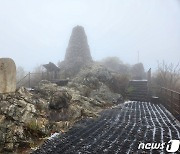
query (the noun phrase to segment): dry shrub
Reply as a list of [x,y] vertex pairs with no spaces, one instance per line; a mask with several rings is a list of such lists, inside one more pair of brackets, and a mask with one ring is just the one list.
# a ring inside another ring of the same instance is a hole
[[158,68],[155,74],[154,73],[153,81],[152,79],[153,83],[153,84],[158,85],[162,87],[164,87],[178,91],[180,90],[180,66],[179,64],[175,65],[172,63],[169,64],[164,62],[158,64]]
[[115,76],[114,74],[112,78],[108,83],[108,85],[112,92],[121,94],[124,98],[125,97],[126,89],[128,85],[129,81],[129,76],[127,75],[123,75],[115,74]]

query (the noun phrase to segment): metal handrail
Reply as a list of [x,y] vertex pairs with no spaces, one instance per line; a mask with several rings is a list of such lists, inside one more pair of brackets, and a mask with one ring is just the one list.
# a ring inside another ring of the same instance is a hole
[[29,74],[29,73],[26,75],[21,79],[16,83],[18,84],[26,78]]

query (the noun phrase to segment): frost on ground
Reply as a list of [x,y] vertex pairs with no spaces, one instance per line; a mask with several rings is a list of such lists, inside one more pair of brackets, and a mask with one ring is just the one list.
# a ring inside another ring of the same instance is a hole
[[174,120],[161,105],[149,103],[150,102],[129,102],[124,103],[124,106],[114,108],[103,111],[98,119],[94,120],[90,119],[86,119],[80,122],[71,129],[71,130],[57,138],[54,138],[50,143],[46,143],[40,148],[34,152],[35,154],[44,153],[54,153],[52,154],[61,153],[137,153],[137,152],[141,153],[145,152],[152,153],[156,152],[159,153],[165,153],[165,149],[157,150],[148,150],[150,151],[142,150],[138,150],[138,146],[140,142],[145,143],[160,143],[164,142],[166,143],[171,139],[175,140],[179,140],[180,138],[179,134],[180,128]]

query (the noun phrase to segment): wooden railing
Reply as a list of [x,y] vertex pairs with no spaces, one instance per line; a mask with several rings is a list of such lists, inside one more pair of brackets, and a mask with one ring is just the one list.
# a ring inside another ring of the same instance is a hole
[[160,95],[159,95],[161,102],[174,116],[176,118],[180,121],[180,93],[166,88],[162,87],[160,89]]

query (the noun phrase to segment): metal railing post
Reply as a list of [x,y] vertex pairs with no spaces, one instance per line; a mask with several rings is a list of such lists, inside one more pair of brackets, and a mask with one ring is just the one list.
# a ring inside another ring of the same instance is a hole
[[29,89],[31,85],[30,79],[31,81],[31,75],[29,71]]

